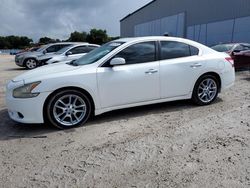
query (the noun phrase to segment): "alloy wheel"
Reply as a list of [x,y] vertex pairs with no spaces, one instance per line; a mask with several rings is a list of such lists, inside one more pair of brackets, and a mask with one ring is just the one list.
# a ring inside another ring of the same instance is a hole
[[72,126],[76,125],[82,121],[86,114],[87,110],[86,108],[87,108],[85,101],[80,97],[76,95],[71,94],[60,97],[57,101],[56,101],[53,107],[53,115],[56,121],[64,126]]
[[33,69],[37,67],[37,62],[33,59],[28,59],[26,62],[26,67],[29,69]]
[[205,103],[209,103],[214,100],[215,96],[216,98],[217,90],[218,90],[217,83],[215,82],[216,81],[210,78],[206,78],[208,79],[204,79],[200,84],[198,88],[198,96],[201,101]]

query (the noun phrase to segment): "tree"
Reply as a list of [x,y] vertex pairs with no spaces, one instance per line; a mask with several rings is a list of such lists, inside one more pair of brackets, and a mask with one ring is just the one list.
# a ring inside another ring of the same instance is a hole
[[41,44],[45,44],[54,43],[55,41],[55,40],[48,37],[43,37],[39,39],[39,43]]
[[96,29],[91,29],[91,30],[87,37],[87,42],[97,44],[102,44],[107,42],[108,40],[108,36],[106,30]]
[[33,41],[33,40],[25,36],[20,36],[22,37],[16,36],[15,36],[11,35],[13,36],[0,37],[0,48],[3,49],[22,49],[30,46],[32,41]]
[[72,33],[71,32],[70,37],[67,41],[72,42],[86,42],[87,34],[86,32],[78,32],[76,31]]

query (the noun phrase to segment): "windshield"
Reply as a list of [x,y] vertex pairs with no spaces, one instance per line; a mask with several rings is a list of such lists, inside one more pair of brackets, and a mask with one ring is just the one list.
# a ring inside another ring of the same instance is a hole
[[54,54],[61,54],[67,51],[74,46],[72,45],[68,46],[67,46],[61,49]]
[[123,42],[109,42],[98,48],[97,48],[74,62],[75,65],[84,65],[91,64],[99,60],[112,51],[123,44],[125,43]]
[[44,45],[40,47],[37,51],[37,52],[41,52],[47,48],[48,46],[49,45]]
[[225,44],[221,45],[217,45],[211,48],[219,52],[224,52],[231,51],[234,46],[234,44]]

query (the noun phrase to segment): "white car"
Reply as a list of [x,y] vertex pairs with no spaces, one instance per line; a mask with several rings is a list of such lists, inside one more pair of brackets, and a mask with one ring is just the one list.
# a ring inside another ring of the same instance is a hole
[[219,92],[233,85],[235,80],[234,64],[232,59],[228,55],[217,52],[199,43],[185,39],[170,37],[144,37],[140,38],[135,38],[119,39],[108,43],[92,51],[78,60],[68,64],[60,63],[46,66],[30,71],[18,76],[8,83],[7,87],[6,102],[10,118],[18,122],[25,123],[41,123],[48,122],[53,125],[60,128],[70,128],[82,125],[87,121],[91,114],[97,115],[113,110],[170,101],[186,99],[191,99],[199,105],[207,105],[211,103],[216,99]]
[[57,63],[62,61],[67,62],[78,59],[84,55],[85,55],[96,48],[97,48],[100,46],[98,45],[86,43],[79,43],[77,44],[73,44],[64,48],[53,54],[46,54],[42,56],[38,57],[38,60],[41,66],[42,65]]

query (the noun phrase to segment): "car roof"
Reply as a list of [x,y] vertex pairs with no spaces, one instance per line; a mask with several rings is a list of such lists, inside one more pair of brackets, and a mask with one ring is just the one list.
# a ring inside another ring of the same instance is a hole
[[145,37],[138,37],[124,38],[118,39],[112,42],[122,42],[127,43],[140,42],[153,40],[154,41],[173,41],[187,43],[185,44],[191,45],[204,50],[204,49],[208,50],[208,47],[202,44],[195,41],[190,40],[188,39],[176,37],[162,36],[149,36]]
[[214,46],[227,45],[245,45],[250,46],[250,43],[224,43],[215,45]]
[[74,47],[81,46],[89,45],[98,47],[101,45],[87,43],[74,43],[76,44],[71,44],[70,47]]
[[147,36],[145,37],[137,37],[125,38],[121,38],[114,41],[119,42],[131,42],[136,41],[151,40],[161,40],[178,41],[189,42],[193,42],[198,43],[196,42],[188,39],[176,37],[162,36]]

